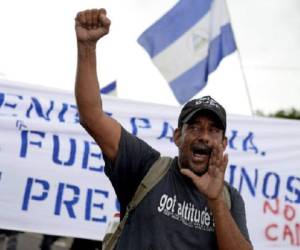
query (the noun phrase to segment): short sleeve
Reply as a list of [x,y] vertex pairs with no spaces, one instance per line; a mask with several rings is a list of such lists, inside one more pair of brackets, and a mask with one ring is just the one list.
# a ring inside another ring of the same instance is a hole
[[105,173],[109,178],[114,188],[121,205],[121,214],[132,198],[137,188],[141,181],[148,171],[152,165],[160,156],[159,152],[154,149],[144,141],[137,137],[131,134],[122,127],[121,136],[119,144],[119,148],[116,159],[112,163],[108,158],[104,156],[105,164]]
[[244,235],[245,239],[251,243],[247,227],[246,216],[244,200],[243,199],[239,192],[233,187],[230,187],[231,203],[231,213],[234,219],[242,234]]

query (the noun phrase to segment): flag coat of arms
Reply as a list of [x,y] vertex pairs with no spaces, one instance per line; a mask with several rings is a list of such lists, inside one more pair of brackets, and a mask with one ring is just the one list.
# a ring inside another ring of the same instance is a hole
[[151,26],[138,38],[138,42],[148,53],[157,67],[169,84],[178,102],[182,104],[186,102],[201,90],[206,84],[208,79],[208,75],[216,69],[222,59],[229,54],[235,51],[236,47],[225,0],[181,0],[169,11]]

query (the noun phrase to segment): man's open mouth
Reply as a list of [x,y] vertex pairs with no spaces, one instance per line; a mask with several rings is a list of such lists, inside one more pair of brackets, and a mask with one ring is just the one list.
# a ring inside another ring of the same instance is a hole
[[211,152],[212,151],[210,147],[205,144],[195,144],[197,145],[193,145],[192,148],[193,157],[200,159],[198,160],[203,159],[208,157],[206,156],[210,156]]

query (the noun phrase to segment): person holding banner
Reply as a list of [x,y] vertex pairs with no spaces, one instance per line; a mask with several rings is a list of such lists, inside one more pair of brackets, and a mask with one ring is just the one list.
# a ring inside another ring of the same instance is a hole
[[[226,113],[223,107],[210,96],[189,101],[182,109],[178,119],[178,128],[175,129],[173,137],[178,150],[178,156],[170,161],[170,167],[165,175],[130,214],[115,249],[215,249],[248,250],[252,248],[247,229],[244,202],[237,190],[224,183],[224,176],[228,160],[228,155],[224,153],[227,143],[226,132]],[[109,32],[110,22],[104,9],[94,9],[79,12],[75,19],[75,25],[78,49],[78,59],[75,90],[76,99],[82,125],[95,140],[100,147],[105,159],[105,172],[109,178],[115,190],[121,205],[121,218],[124,214],[140,183],[153,164],[161,157],[159,153],[144,141],[130,134],[114,119],[104,112],[98,84],[96,65],[96,47],[97,41]],[[225,197],[224,190],[228,190],[229,196]]]

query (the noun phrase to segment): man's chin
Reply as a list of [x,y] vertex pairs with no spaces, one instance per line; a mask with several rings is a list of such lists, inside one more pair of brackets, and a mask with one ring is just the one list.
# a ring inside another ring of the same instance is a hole
[[192,172],[193,171],[196,175],[200,176],[204,175],[207,171],[208,169],[208,165],[203,165],[205,166],[193,166],[190,168]]

